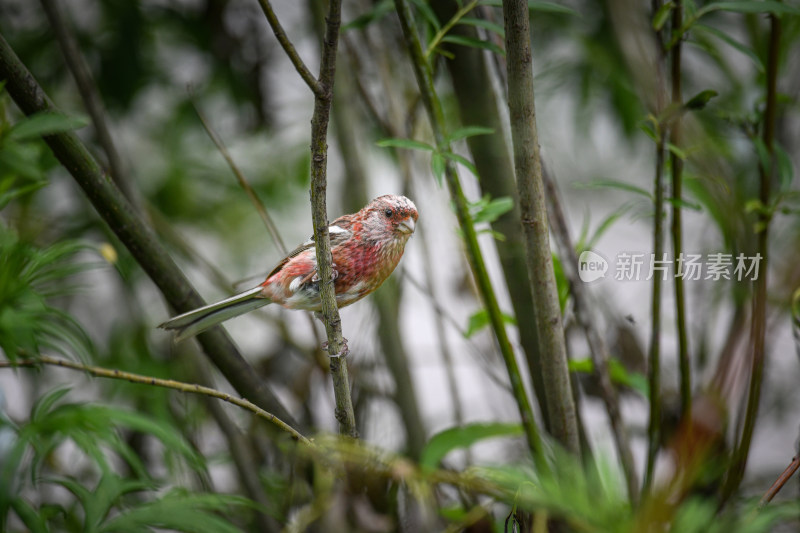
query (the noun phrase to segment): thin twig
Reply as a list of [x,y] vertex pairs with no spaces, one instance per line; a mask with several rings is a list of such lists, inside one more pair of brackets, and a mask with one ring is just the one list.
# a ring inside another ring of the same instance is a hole
[[[684,418],[690,417],[692,392],[691,381],[691,370],[686,322],[686,308],[683,278],[676,270],[674,278],[676,317],[676,325],[678,337],[678,354],[680,377],[681,413]],[[672,210],[671,230],[673,249],[673,261],[677,261],[683,251],[682,208],[680,204],[682,196],[682,182],[683,160],[674,149],[671,154],[672,194],[673,199]],[[678,40],[671,51],[671,59],[672,103],[676,108],[682,104],[682,77],[681,73],[682,41]],[[679,147],[681,142],[681,114],[677,113],[670,125],[670,143],[675,147]],[[683,0],[675,0],[672,15],[672,28],[676,31],[681,25],[683,14]]]
[[800,455],[794,457],[792,461],[762,497],[759,503],[759,507],[764,507],[771,501],[800,467]]
[[313,446],[310,440],[284,421],[247,400],[235,397],[223,392],[209,387],[172,380],[168,380],[112,369],[78,363],[63,359],[46,356],[40,356],[34,359],[25,359],[14,361],[0,361],[0,368],[37,367],[43,364],[82,371],[94,376],[112,379],[118,379],[140,384],[162,387],[180,391],[186,393],[198,394],[222,400],[247,410],[259,417],[268,421],[291,436],[295,440],[309,446]]
[[345,355],[347,348],[342,335],[341,322],[335,294],[326,202],[327,178],[327,135],[335,78],[336,56],[341,18],[341,0],[330,0],[320,66],[319,84],[321,89],[315,96],[311,136],[311,200],[320,295],[322,301],[321,312],[327,335],[331,375],[333,383],[336,407],[336,416],[341,434],[357,438],[357,433]]
[[[204,301],[191,285],[153,233],[152,229],[144,223],[115,185],[106,178],[96,161],[72,131],[45,136],[45,141],[61,163],[70,173],[100,215],[177,312],[186,312],[204,305]],[[263,408],[276,413],[280,418],[293,423],[291,415],[243,357],[222,328],[214,328],[197,337],[205,353],[239,393]],[[57,109],[2,36],[0,34],[0,79],[6,80],[6,90],[25,115]]]
[[[649,412],[647,457],[643,489],[648,491],[652,482],[654,469],[657,452],[660,446],[661,408],[660,385],[661,298],[662,278],[662,272],[654,272],[652,283],[651,308],[651,335],[648,353],[648,369],[649,399],[650,407]],[[664,243],[663,236],[664,197],[663,184],[663,175],[665,152],[665,139],[660,131],[656,149],[656,157],[654,187],[654,202],[653,259],[660,262],[663,258]]]
[[438,32],[434,36],[425,52],[424,56],[426,60],[430,60],[431,54],[435,52],[436,49],[442,40],[453,27],[476,6],[478,2],[477,0],[473,0],[472,2],[458,10],[452,18],[444,24]]
[[579,278],[577,268],[580,261],[570,237],[566,218],[555,181],[544,166],[543,176],[548,206],[548,213],[552,231],[562,259],[561,264],[570,286],[570,290],[574,303],[574,311],[578,323],[584,331],[593,363],[595,378],[600,387],[600,394],[606,408],[620,461],[626,479],[629,496],[634,505],[638,499],[638,482],[628,433],[621,415],[618,394],[612,383],[608,367],[609,351],[604,338],[591,314],[592,307],[586,286]]
[[239,184],[248,196],[262,220],[267,230],[270,234],[280,251],[284,256],[288,254],[288,250],[265,206],[258,196],[233,159],[226,147],[213,128],[208,122],[197,104],[192,99],[192,104],[205,130],[227,163],[234,174]]
[[292,43],[289,39],[273,10],[269,0],[259,0],[259,3],[277,39],[297,71],[302,78],[317,97],[324,96],[326,89],[321,79],[317,80],[305,64]]
[[[661,304],[663,275],[653,267],[651,271],[653,275],[651,298],[651,335],[648,353],[649,414],[648,427],[648,442],[643,487],[644,494],[650,490],[658,451],[661,445],[661,377],[660,372],[661,338]],[[657,119],[653,121],[657,137],[654,176],[653,212],[654,216],[652,261],[662,261],[664,257],[664,174],[668,122]],[[661,52],[655,66],[655,93],[653,97],[654,116],[661,117],[666,105],[666,99],[664,75],[664,52]],[[660,46],[660,50],[664,50],[662,31],[657,30],[655,37]],[[653,7],[656,11],[661,4],[661,0],[653,0]]]
[[[752,362],[747,404],[741,437],[723,487],[723,499],[727,500],[738,488],[743,478],[757,417],[764,369],[767,313],[768,243],[770,216],[764,208],[758,215],[758,250],[761,260],[752,306],[751,342],[752,350]],[[763,124],[762,139],[770,158],[766,169],[763,162],[759,162],[760,191],[759,198],[762,206],[766,207],[770,204],[771,184],[776,172],[774,141],[777,116],[777,82],[779,63],[781,32],[780,18],[773,14],[769,15],[771,25],[768,52],[766,76],[766,101]]]
[[[266,228],[282,255],[287,256],[289,252],[277,228],[269,214],[264,204],[260,199],[241,170],[235,162],[224,144],[199,108],[193,100],[192,102],[193,106],[205,130],[233,172],[239,184],[246,193],[254,207],[264,223]],[[313,315],[309,313],[305,313],[311,329],[311,334],[321,343],[314,321]]]

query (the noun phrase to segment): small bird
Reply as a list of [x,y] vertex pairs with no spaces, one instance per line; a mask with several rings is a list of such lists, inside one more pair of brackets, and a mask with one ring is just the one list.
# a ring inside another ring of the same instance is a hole
[[[392,273],[403,254],[406,243],[415,230],[418,214],[415,204],[405,196],[385,195],[375,199],[356,213],[338,217],[329,227],[336,301],[339,307],[350,305],[376,290]],[[313,238],[300,245],[277,265],[260,285],[226,299],[177,316],[159,325],[162,329],[177,330],[176,341],[188,338],[224,321],[271,303],[276,303],[286,308],[321,312],[321,302],[314,242]]]

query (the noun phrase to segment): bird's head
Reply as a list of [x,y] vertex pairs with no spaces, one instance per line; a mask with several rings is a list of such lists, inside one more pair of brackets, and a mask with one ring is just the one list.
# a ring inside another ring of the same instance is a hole
[[394,239],[406,240],[414,233],[418,215],[415,204],[405,196],[391,195],[384,195],[373,200],[362,210],[366,219],[365,224],[370,230],[378,232],[385,238],[389,236]]

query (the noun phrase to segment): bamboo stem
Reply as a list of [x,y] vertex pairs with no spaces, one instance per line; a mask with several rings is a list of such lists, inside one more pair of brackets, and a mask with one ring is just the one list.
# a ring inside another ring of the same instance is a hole
[[[691,372],[686,321],[686,309],[683,277],[675,271],[674,282],[677,332],[678,336],[678,353],[680,380],[681,414],[686,420],[690,416],[692,397]],[[682,198],[682,183],[683,161],[673,150],[670,155],[671,160],[672,190],[671,233],[673,248],[673,261],[677,261],[683,250],[682,209],[680,202]],[[676,109],[682,104],[682,76],[681,72],[682,50],[682,41],[678,40],[671,50],[671,62],[672,102]],[[677,148],[681,146],[681,114],[677,113],[670,125],[670,143]],[[676,0],[672,13],[672,27],[675,32],[681,26],[683,14],[682,0]]]
[[[453,162],[448,159],[445,164],[445,179],[463,236],[471,269],[488,314],[506,366],[514,396],[533,458],[538,468],[543,471],[549,471],[542,444],[534,419],[533,413],[505,327],[501,312],[486,268],[458,175]],[[444,112],[434,88],[430,66],[425,59],[420,40],[413,25],[410,8],[406,0],[395,0],[395,4],[423,102],[429,117],[436,143],[437,150],[442,153],[451,151],[445,132]]]
[[776,170],[774,147],[774,140],[777,112],[777,82],[779,62],[781,27],[780,18],[770,13],[770,34],[768,52],[766,78],[766,99],[762,135],[763,142],[770,156],[769,167],[765,168],[763,163],[759,163],[760,190],[758,196],[763,207],[758,216],[758,252],[761,258],[758,278],[755,283],[751,330],[752,362],[747,404],[740,442],[734,453],[733,460],[723,487],[723,500],[727,500],[736,490],[743,479],[758,413],[765,360],[767,285],[768,273],[768,243],[770,216],[765,209],[770,203],[772,181]]
[[503,10],[506,38],[508,94],[518,198],[525,243],[529,279],[533,299],[543,374],[548,377],[544,382],[551,432],[566,449],[577,454],[580,448],[575,407],[569,376],[564,333],[552,259],[537,129],[535,117],[534,91],[528,5],[525,0],[503,0]]

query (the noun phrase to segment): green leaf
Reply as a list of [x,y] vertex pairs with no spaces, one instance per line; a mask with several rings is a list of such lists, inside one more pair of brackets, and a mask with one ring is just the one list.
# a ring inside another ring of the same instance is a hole
[[41,422],[46,416],[52,412],[53,406],[72,390],[68,387],[63,387],[52,390],[35,402],[32,408],[30,418],[30,422]]
[[426,0],[410,0],[417,8],[422,15],[425,20],[437,31],[441,29],[441,25],[438,19],[430,7]]
[[[27,501],[20,497],[15,499],[11,503],[11,507],[20,519],[30,533],[49,533],[49,529],[46,522],[41,516],[39,512],[30,505]],[[3,522],[2,517],[0,517],[0,523]]]
[[481,18],[464,17],[459,20],[459,24],[462,24],[482,28],[505,38],[505,29],[500,25],[495,23]]
[[38,161],[38,150],[31,150],[29,146],[24,146],[12,141],[7,141],[0,149],[0,172],[15,174],[22,177],[39,182],[45,182],[45,174]]
[[492,128],[477,126],[468,126],[457,129],[448,136],[447,138],[449,142],[455,142],[462,139],[475,136],[492,134],[496,131]]
[[505,51],[493,42],[471,37],[459,35],[454,35],[450,34],[442,37],[441,41],[459,45],[488,50],[505,57]]
[[587,240],[585,244],[575,247],[580,250],[594,248],[597,243],[602,236],[604,234],[609,230],[614,223],[627,213],[630,208],[630,204],[625,204],[606,217],[600,224],[591,236]]
[[466,448],[478,442],[489,438],[500,437],[518,436],[523,434],[522,425],[513,423],[474,423],[464,426],[447,429],[433,436],[428,442],[422,451],[420,459],[420,466],[425,471],[435,470],[443,458],[450,452],[456,449]]
[[687,158],[687,154],[680,148],[672,143],[667,142],[666,145],[668,150],[684,162]]
[[476,202],[470,202],[468,205],[473,222],[477,224],[486,222],[491,223],[495,222],[499,217],[513,209],[514,203],[512,198],[508,197],[501,197],[492,200],[488,194]]
[[655,31],[660,31],[668,19],[671,13],[675,6],[674,2],[670,1],[670,2],[663,3],[654,16],[652,26]]
[[[781,191],[789,191],[791,187],[794,175],[794,169],[792,161],[789,155],[786,151],[777,141],[774,145],[774,152],[776,160],[778,177]],[[3,206],[0,203],[0,208]]]
[[[580,16],[579,12],[564,5],[552,2],[535,0],[528,0],[528,9],[535,12],[544,13],[562,14],[574,16]],[[481,0],[478,5],[484,5],[496,7],[502,7],[502,0]]]
[[12,201],[25,195],[33,192],[47,185],[47,181],[37,181],[21,187],[15,187],[6,192],[0,193],[0,211],[4,208]]
[[730,46],[750,59],[754,64],[760,73],[765,73],[765,68],[761,59],[752,48],[741,43],[732,38],[729,34],[718,29],[704,24],[695,24],[695,30],[700,30],[710,34],[718,38]]
[[556,254],[552,254],[554,274],[556,282],[557,292],[559,301],[560,309],[563,315],[566,305],[570,292],[570,285],[563,271],[563,267],[560,259]]
[[717,91],[711,90],[703,90],[694,96],[690,99],[685,104],[686,109],[693,110],[698,110],[702,109],[707,105],[710,100],[718,95]]
[[779,1],[769,0],[751,0],[747,1],[721,2],[713,2],[707,5],[697,13],[703,13],[717,10],[741,13],[769,13],[777,15],[784,14],[800,14],[800,9],[792,4]]
[[486,309],[481,309],[469,317],[467,328],[464,334],[464,338],[469,338],[482,329],[489,325],[490,319]]
[[574,187],[584,189],[598,189],[603,188],[612,189],[616,189],[634,193],[643,196],[652,201],[653,199],[651,194],[647,190],[629,183],[616,180],[604,179],[597,179],[584,183],[576,183]]
[[383,19],[389,12],[394,11],[394,0],[381,0],[373,5],[369,11],[360,15],[350,22],[343,25],[341,31],[347,31],[353,29],[363,29],[372,23]]
[[[634,372],[629,372],[619,360],[615,358],[610,358],[607,363],[610,377],[612,382],[618,385],[627,386],[641,394],[645,398],[649,397],[648,392],[649,391],[647,377],[642,374]],[[571,372],[590,374],[594,372],[594,363],[589,357],[582,359],[571,359],[568,363],[568,367]]]
[[445,169],[445,160],[439,152],[433,152],[431,159],[431,166],[432,172],[438,184],[441,188]]
[[378,140],[376,144],[381,147],[389,147],[420,150],[424,151],[435,152],[435,148],[428,144],[422,142],[409,139],[387,138]]
[[680,208],[687,208],[698,212],[702,211],[702,207],[699,203],[691,202],[682,198],[681,199],[670,197],[665,200],[670,204]]
[[49,111],[45,111],[30,116],[14,125],[9,132],[8,137],[13,140],[20,141],[73,130],[86,126],[89,122],[85,117],[71,117],[60,113]]
[[145,528],[149,529],[153,528],[170,529],[183,532],[202,533],[242,533],[232,522],[217,514],[231,507],[253,506],[251,502],[240,497],[218,494],[194,494],[179,490],[174,490],[155,501],[148,502],[124,511],[103,524],[98,532],[138,532]]
[[458,154],[451,152],[446,151],[444,152],[440,152],[441,156],[452,161],[459,163],[464,166],[469,170],[478,178],[480,178],[477,169],[473,163],[464,157]]
[[[481,329],[489,325],[490,323],[490,318],[487,309],[481,309],[471,315],[468,322],[467,329],[464,333],[465,338],[469,338]],[[502,319],[505,324],[516,325],[516,319],[511,315],[505,313],[501,313]]]

